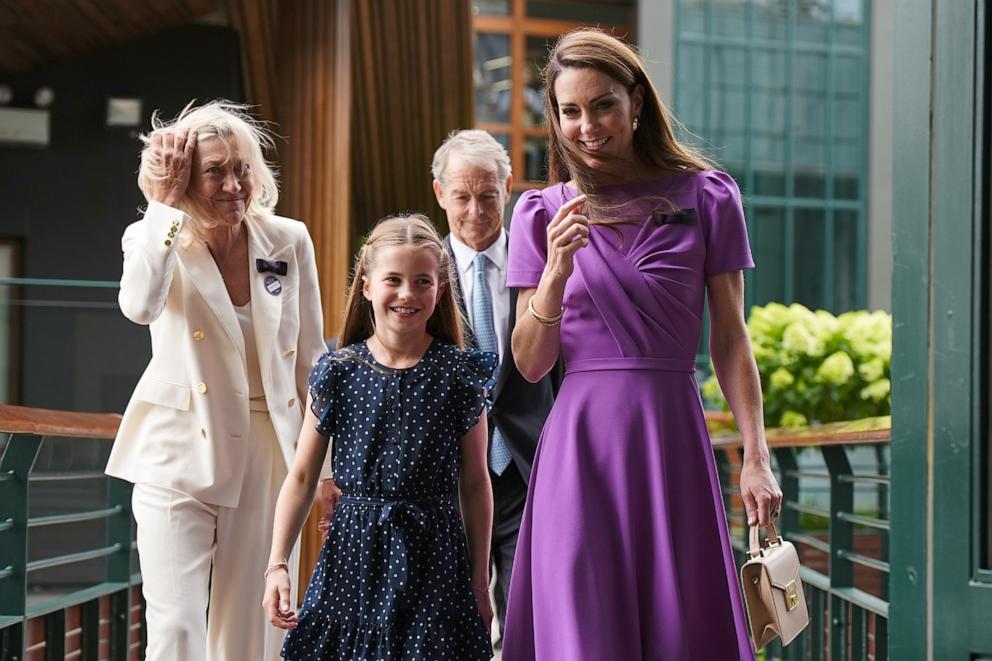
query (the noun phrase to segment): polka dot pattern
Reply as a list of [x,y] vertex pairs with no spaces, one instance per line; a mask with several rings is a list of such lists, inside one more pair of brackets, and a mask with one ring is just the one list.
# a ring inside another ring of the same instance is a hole
[[344,495],[331,520],[329,532],[301,607],[299,627],[288,634],[282,656],[295,660],[379,660],[468,661],[492,658],[490,642],[472,594],[465,533],[456,505],[461,437],[478,421],[487,398],[497,360],[496,355],[475,350],[461,350],[435,339],[417,366],[399,371],[377,363],[363,342],[321,356],[309,378],[318,431],[333,438],[333,475]]

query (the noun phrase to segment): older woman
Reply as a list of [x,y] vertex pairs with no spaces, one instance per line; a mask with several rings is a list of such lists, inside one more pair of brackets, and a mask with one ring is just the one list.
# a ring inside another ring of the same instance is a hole
[[516,206],[512,223],[507,285],[521,288],[512,351],[522,375],[533,381],[546,374],[562,352],[567,372],[537,450],[512,578],[503,655],[507,661],[566,659],[752,659],[718,480],[694,375],[694,362],[706,297],[711,318],[711,351],[716,371],[745,441],[740,485],[750,520],[767,525],[782,497],[770,467],[762,424],[760,383],[744,326],[742,269],[753,267],[737,184],[674,137],[669,116],[635,53],[624,43],[599,31],[583,30],[564,35],[553,50],[545,74],[551,187],[525,192]]
[[150,325],[153,355],[127,407],[106,469],[108,474],[134,483],[133,502],[147,619],[149,660],[247,660],[278,658],[282,637],[266,623],[260,604],[276,499],[301,428],[309,369],[323,350],[321,308],[312,242],[303,223],[272,215],[279,191],[261,150],[271,139],[238,105],[215,101],[196,108],[187,107],[172,124],[153,119],[154,130],[144,140],[138,183],[149,203],[142,219],[126,228],[122,241],[124,263],[119,300],[123,313],[134,322]]

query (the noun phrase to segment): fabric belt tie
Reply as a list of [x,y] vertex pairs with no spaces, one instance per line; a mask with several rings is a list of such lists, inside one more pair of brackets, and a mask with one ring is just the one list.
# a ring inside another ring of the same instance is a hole
[[660,371],[688,373],[695,373],[695,363],[693,359],[660,358],[654,357],[620,357],[616,358],[586,359],[566,362],[565,374],[581,372],[600,371],[633,370]]
[[429,509],[451,505],[451,498],[395,499],[382,497],[341,494],[339,505],[352,505],[378,507],[382,509],[376,522],[379,526],[390,524],[389,547],[389,560],[390,572],[388,578],[390,584],[398,593],[409,589],[408,581],[422,558],[420,556],[429,552],[430,544],[413,544],[414,538],[427,531],[430,522],[424,509]]

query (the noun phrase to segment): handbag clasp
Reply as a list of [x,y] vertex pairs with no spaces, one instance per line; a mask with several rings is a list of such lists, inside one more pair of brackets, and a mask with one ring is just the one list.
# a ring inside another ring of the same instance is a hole
[[785,586],[785,599],[787,612],[791,612],[797,608],[799,604],[799,598],[797,592],[795,580]]

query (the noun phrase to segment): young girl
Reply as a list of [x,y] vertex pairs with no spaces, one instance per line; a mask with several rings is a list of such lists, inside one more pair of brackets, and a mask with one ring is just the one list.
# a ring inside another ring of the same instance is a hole
[[[487,427],[484,403],[497,356],[463,348],[461,321],[453,289],[449,256],[428,218],[415,214],[384,219],[374,228],[357,258],[339,350],[322,355],[311,373],[309,410],[299,439],[296,459],[279,495],[263,604],[273,625],[290,630],[281,654],[288,659],[375,659],[474,660],[492,657],[488,631],[492,617],[488,594],[488,555],[492,515],[492,497],[486,462]],[[308,512],[329,438],[333,438],[333,471],[342,495],[331,520],[327,537],[298,616],[292,609],[286,559]],[[456,488],[465,526],[455,505]]]

